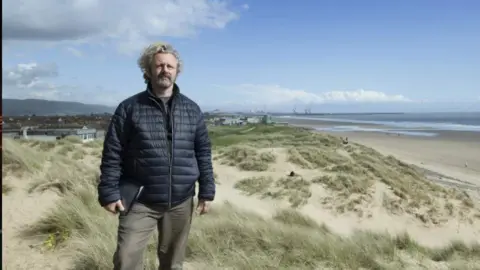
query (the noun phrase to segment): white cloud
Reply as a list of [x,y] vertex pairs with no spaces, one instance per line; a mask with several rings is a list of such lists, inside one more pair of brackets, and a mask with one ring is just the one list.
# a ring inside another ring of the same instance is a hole
[[15,67],[11,68],[2,69],[2,85],[10,86],[14,86],[22,88],[29,88],[41,83],[41,79],[46,78],[58,77],[58,70],[57,65],[53,63],[40,65],[36,63],[27,63],[25,64],[17,64]]
[[122,0],[111,1],[105,0],[73,0],[69,1],[59,0],[24,0],[20,2],[13,0],[6,0],[1,3],[5,8],[2,12],[2,40],[9,41],[36,41],[59,42],[95,42],[102,44],[114,43],[123,51],[128,52],[145,46],[147,42],[162,36],[181,37],[195,35],[201,28],[221,29],[231,22],[239,17],[239,11],[248,9],[248,5],[233,7],[228,0],[144,0],[140,1]]
[[245,102],[252,105],[259,104],[277,105],[289,103],[317,104],[328,103],[374,103],[397,102],[409,102],[411,100],[401,95],[388,95],[382,92],[362,89],[349,91],[331,91],[319,93],[314,93],[303,90],[290,89],[276,85],[265,85],[243,84],[230,89],[245,97]]
[[30,98],[63,101],[74,101],[86,103],[101,104],[115,106],[125,97],[118,95],[118,91],[105,88],[101,86],[84,88],[80,85],[70,84],[60,84],[55,81],[59,75],[57,64],[51,63],[42,64],[33,62],[32,63],[18,64],[16,66],[3,68],[2,73],[2,82],[3,98],[23,99]]
[[55,84],[49,81],[50,79],[58,77],[58,69],[57,65],[53,63],[43,64],[33,63],[18,64],[14,67],[6,68],[2,69],[2,79],[3,97],[10,98],[36,98],[58,100],[63,94],[68,93],[67,89],[71,90],[75,88],[74,86],[68,86]]

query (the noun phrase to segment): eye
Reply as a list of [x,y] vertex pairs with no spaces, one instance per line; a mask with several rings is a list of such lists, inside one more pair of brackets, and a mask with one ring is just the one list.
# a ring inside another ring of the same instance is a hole
[[176,68],[172,65],[170,64],[157,64],[156,66],[157,70],[159,68],[163,68],[171,70]]

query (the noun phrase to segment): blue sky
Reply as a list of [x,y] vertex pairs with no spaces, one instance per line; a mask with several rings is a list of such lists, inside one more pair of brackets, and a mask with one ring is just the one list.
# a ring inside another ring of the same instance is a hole
[[2,82],[4,98],[41,98],[55,100],[68,100],[116,106],[122,100],[144,89],[143,79],[136,62],[142,48],[151,42],[161,40],[171,42],[180,52],[186,68],[177,81],[183,92],[195,100],[205,109],[265,109],[275,111],[290,111],[295,105],[299,110],[312,107],[312,111],[333,110],[374,110],[417,111],[480,110],[480,2],[473,0],[371,1],[321,0],[286,1],[261,0],[255,1],[215,0],[147,0],[143,1],[111,0],[74,0],[70,1],[50,0],[40,1],[26,0],[21,7],[16,0],[3,1],[3,73]]

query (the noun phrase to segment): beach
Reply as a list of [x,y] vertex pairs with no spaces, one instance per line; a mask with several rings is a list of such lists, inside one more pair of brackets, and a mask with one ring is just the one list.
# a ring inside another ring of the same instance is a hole
[[403,161],[459,180],[465,182],[480,186],[480,133],[476,134],[472,132],[440,132],[441,136],[435,137],[403,136],[388,135],[369,132],[346,132],[340,136],[348,137],[349,141],[359,143],[373,148],[385,155],[392,155]]
[[370,124],[328,121],[323,121],[316,119],[306,119],[282,118],[281,121],[285,121],[294,126],[300,126],[314,129],[319,132],[341,137],[348,137],[349,142],[359,143],[371,147],[385,155],[391,155],[403,161],[442,175],[440,180],[449,178],[480,187],[480,132],[472,131],[446,130],[436,130],[429,128],[394,128],[379,124]]

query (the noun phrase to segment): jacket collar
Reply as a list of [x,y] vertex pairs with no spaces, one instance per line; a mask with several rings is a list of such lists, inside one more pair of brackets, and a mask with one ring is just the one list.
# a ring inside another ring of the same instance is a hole
[[[150,82],[147,83],[146,91],[150,97],[157,98],[153,93],[152,87]],[[173,89],[172,98],[173,98],[179,95],[180,94],[180,90],[177,84],[175,82],[174,85]]]

